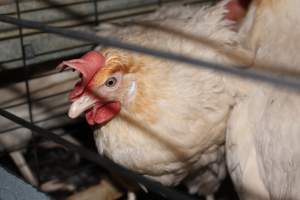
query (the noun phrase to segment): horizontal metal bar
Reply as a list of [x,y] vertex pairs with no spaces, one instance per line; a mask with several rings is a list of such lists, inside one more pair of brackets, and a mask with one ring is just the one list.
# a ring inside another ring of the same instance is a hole
[[[126,7],[126,11],[131,10],[131,14],[120,14],[120,12],[125,11],[125,9],[123,8],[119,8],[107,10],[99,12],[98,16],[99,22],[111,21],[117,19],[136,16],[136,15],[140,15],[149,13],[154,11],[154,7],[157,6],[158,9],[159,3],[157,2],[149,2],[151,3],[146,3],[132,6],[127,8]],[[83,25],[94,25],[94,18],[93,20],[94,13],[82,15],[80,15],[80,19],[86,19],[85,22],[75,22],[77,23],[72,22],[72,24],[68,24],[71,22],[67,22],[75,18],[65,19],[59,20],[45,21],[42,23],[50,24],[54,26],[64,28],[68,28],[75,27]],[[194,1],[188,0],[170,0],[169,1],[165,1],[161,2],[164,4],[168,4],[176,2],[179,2],[187,4],[196,3],[201,3],[209,1],[210,0],[198,0]],[[38,31],[28,30],[24,30],[24,36],[31,36],[36,35],[41,33],[43,32]],[[0,37],[0,41],[5,40],[18,38],[18,33],[16,32],[11,35],[3,37]],[[16,28],[11,28],[3,30],[2,29],[2,34],[5,32],[14,32]],[[110,14],[112,13],[116,13],[116,15],[114,16],[107,17],[104,15]],[[92,18],[88,21],[87,18]],[[78,19],[78,14],[76,18],[74,19]],[[4,15],[8,15],[10,14],[6,14]],[[89,2],[92,3],[92,1]]]
[[189,200],[195,199],[191,197],[173,189],[166,187],[159,183],[155,181],[149,179],[128,169],[121,166],[102,156],[83,147],[74,144],[47,130],[30,123],[25,120],[2,109],[0,109],[0,115],[38,134],[42,137],[46,138],[64,146],[69,149],[77,153],[84,158],[99,165],[100,166],[111,172],[122,176],[128,178],[133,181],[146,187],[150,191],[166,198],[174,200],[180,200],[184,199]]
[[[29,77],[31,80],[34,79],[52,75],[58,73],[57,71],[45,73],[46,72],[54,69],[54,67],[58,65],[61,62],[57,60],[50,60],[43,62],[39,63],[30,65],[30,72]],[[20,82],[25,81],[25,76],[23,67],[17,67],[19,68],[8,69],[2,70],[0,74],[0,88],[5,87],[11,84],[14,84]],[[70,59],[77,56],[81,56],[83,52],[74,54],[65,57],[63,58]]]
[[[71,87],[70,90],[67,90],[60,92],[49,95],[34,99],[34,98],[31,99],[32,103],[38,102],[46,99],[62,95],[67,94],[69,91],[70,93]],[[8,109],[20,106],[27,104],[27,101],[25,101],[23,102],[11,105],[4,107],[1,108],[3,109]]]
[[[101,12],[98,16],[99,20],[99,22],[111,21],[112,20],[123,18],[130,17],[143,14],[146,14],[154,11],[154,6],[157,5],[157,9],[158,8],[158,4],[151,3],[146,4],[148,5],[138,5],[132,6],[126,9],[126,11],[126,13],[122,13],[120,12],[125,11],[123,8],[113,9]],[[94,25],[94,13],[89,13],[91,14],[81,14],[80,17],[64,19],[59,19],[49,21],[45,21],[42,23],[50,24],[57,27],[65,28],[76,27],[86,25]],[[7,29],[1,30],[1,34],[5,34],[7,36],[4,36],[0,37],[0,41],[14,39],[19,37],[18,33],[16,29],[14,28],[9,28]],[[25,28],[24,32],[24,36],[31,36],[36,35],[41,33],[43,32],[32,30],[26,30]],[[110,14],[113,13],[117,13],[113,16],[105,16],[108,14],[112,15]],[[147,6],[151,6],[153,7],[145,7]],[[127,13],[129,10],[130,12],[131,13]],[[12,32],[11,34],[8,32]],[[80,19],[80,21],[77,20]]]
[[179,54],[161,50],[157,50],[140,46],[138,45],[121,42],[121,41],[106,37],[98,36],[95,34],[79,31],[67,30],[46,25],[42,23],[29,20],[19,20],[15,18],[3,15],[0,15],[0,21],[17,25],[23,27],[38,29],[45,32],[56,34],[70,38],[76,39],[82,41],[97,43],[108,46],[124,49],[131,51],[145,54],[157,57],[171,60],[187,64],[199,68],[203,68],[215,70],[224,73],[251,79],[282,86],[288,88],[300,91],[300,81],[296,79],[292,78],[283,78],[272,74],[250,69],[246,70],[244,66],[237,67],[233,67],[211,62],[206,61],[202,59],[198,59]]
[[[94,44],[88,43],[86,44],[76,45],[74,46],[58,49],[44,52],[35,54],[33,59],[37,58],[38,57],[47,55],[60,52],[65,51],[72,50],[76,48],[79,48],[91,46]],[[0,61],[0,65],[3,64],[5,64],[18,61],[22,61],[22,57],[17,58],[8,60]],[[30,67],[29,65],[28,67]]]
[[[67,119],[66,113],[64,112],[62,113],[57,114],[50,116],[46,117],[46,118],[34,121],[32,122],[35,124],[36,124],[48,121],[54,119],[55,119],[59,117],[64,117],[64,115]],[[5,134],[9,132],[18,130],[19,129],[24,128],[21,126],[16,126],[3,130],[0,131],[0,134]]]
[[[56,9],[60,8],[65,7],[76,5],[78,5],[86,3],[90,3],[90,0],[86,0],[84,1],[76,2],[64,4],[59,4],[43,7],[32,9],[24,10],[20,11],[20,14],[23,14],[33,12],[45,10],[50,9],[54,9],[52,8]],[[3,13],[1,14],[10,15],[14,15],[18,13],[16,12],[10,12],[8,13]],[[15,2],[15,0],[12,1]]]

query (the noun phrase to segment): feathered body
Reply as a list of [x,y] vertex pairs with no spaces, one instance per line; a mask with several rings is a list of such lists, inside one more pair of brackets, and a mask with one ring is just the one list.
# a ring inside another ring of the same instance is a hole
[[[217,189],[219,181],[223,179],[225,173],[223,153],[224,135],[225,128],[231,103],[231,98],[224,87],[222,76],[211,71],[193,68],[182,64],[137,54],[130,53],[126,59],[133,62],[131,68],[137,71],[128,74],[136,81],[136,93],[133,100],[122,107],[121,113],[100,129],[95,129],[95,138],[99,152],[109,157],[116,162],[146,175],[166,185],[176,185],[186,177],[191,176],[191,192],[212,193]],[[221,42],[233,43],[234,33],[230,31],[222,17],[226,11],[220,4],[217,8],[203,8],[199,10],[183,7],[177,8],[181,15],[178,17],[178,13],[168,16],[159,23],[163,25],[171,25],[191,33],[206,36]],[[213,61],[222,60],[215,51],[210,50],[177,37],[147,29],[134,27],[120,30],[115,34],[125,41],[168,51],[176,51],[186,55],[203,58]],[[200,180],[198,182],[193,180],[197,175]],[[190,14],[186,16],[181,16],[186,13]],[[117,56],[117,59],[123,56]]]
[[[300,115],[299,94],[280,87],[222,75],[208,70],[192,68],[181,64],[119,50],[108,49],[101,50],[106,60],[89,87],[106,101],[117,100],[113,105],[113,111],[98,112],[97,108],[88,111],[88,123],[105,122],[103,128],[95,128],[95,139],[100,153],[127,167],[168,185],[175,185],[182,181],[186,183],[191,193],[210,194],[214,192],[224,175],[223,144],[226,130],[226,156],[229,172],[242,199],[252,200],[285,199],[299,199],[300,173],[300,153],[299,149],[300,131],[298,116]],[[160,24],[176,28],[213,39],[230,46],[239,43],[253,56],[253,64],[262,64],[266,61],[274,63],[281,69],[299,71],[300,60],[297,55],[300,46],[297,41],[300,31],[297,25],[300,20],[298,13],[300,2],[296,0],[254,0],[252,3],[237,35],[228,28],[228,21],[222,19],[226,11],[224,2],[212,8],[203,8],[199,10],[195,8],[166,9],[146,19],[160,19]],[[176,51],[183,54],[223,63],[228,62],[218,51],[169,35],[143,28],[132,27],[115,29],[111,33],[123,40],[169,51]],[[75,118],[83,109],[76,109],[87,99],[75,96],[69,115]],[[115,80],[120,80],[122,76],[122,84],[115,88]],[[104,80],[114,74],[111,84]],[[114,88],[112,93],[105,86]],[[94,103],[91,97],[86,101]],[[79,93],[83,95],[82,88]],[[280,72],[278,75],[284,77]]]
[[[97,98],[93,98],[81,89],[75,94],[69,115],[75,117],[84,110],[89,109],[87,117],[90,124],[96,124],[101,121],[102,127],[95,126],[95,140],[100,154],[106,155],[119,164],[141,173],[166,185],[173,186],[184,180],[191,193],[204,194],[208,195],[214,193],[225,175],[224,150],[224,143],[226,126],[233,100],[231,93],[227,90],[222,74],[208,70],[196,68],[182,64],[122,50],[98,47],[103,56],[98,56],[99,62],[105,58],[105,62],[99,71],[95,72],[87,86],[96,94]],[[145,20],[154,20],[162,25],[170,26],[196,35],[200,35],[217,41],[224,46],[235,43],[235,33],[229,27],[230,21],[224,20],[224,16],[227,11],[225,7],[227,0],[213,7],[187,7],[181,6],[165,8],[153,15],[148,16]],[[185,55],[217,62],[224,63],[226,59],[220,55],[216,49],[210,49],[197,43],[172,35],[150,29],[132,26],[128,27],[114,28],[110,31],[99,32],[100,35],[112,35],[124,41],[154,48],[181,53]],[[99,99],[106,99],[101,102],[116,101],[112,112],[90,108],[96,100],[100,108],[104,103],[99,104]],[[74,66],[75,61],[64,64],[77,69],[82,68]],[[84,88],[79,82],[78,88]],[[119,111],[120,113],[113,117],[111,116]],[[88,60],[89,55],[83,59]],[[82,98],[81,95],[90,96]],[[86,105],[82,110],[82,104]]]
[[[300,126],[299,122],[300,110],[300,98],[299,93],[275,86],[258,83],[250,83],[240,82],[241,92],[230,118],[228,127],[226,145],[228,170],[232,177],[241,199],[254,200],[283,199],[300,199],[300,172],[299,168],[300,162],[300,150],[299,146],[300,136]],[[258,0],[253,1],[239,33],[243,45],[256,56],[254,61],[262,65],[266,61],[273,63],[283,71],[290,70],[299,71],[300,60],[298,54],[300,47],[298,40],[300,34],[300,30],[297,25],[300,21],[300,17],[298,10],[300,3],[298,0]],[[279,76],[284,77],[283,73],[279,73]]]

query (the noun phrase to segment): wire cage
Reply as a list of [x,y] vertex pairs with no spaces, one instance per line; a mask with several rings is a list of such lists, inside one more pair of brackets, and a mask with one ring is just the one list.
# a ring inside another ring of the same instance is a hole
[[[148,188],[151,193],[146,193],[142,191],[138,194],[138,199],[191,199],[195,197],[184,194],[185,190],[179,187],[180,192],[170,189],[119,166],[105,158],[97,155],[93,141],[92,131],[82,119],[70,120],[66,115],[69,106],[68,93],[72,89],[77,78],[77,74],[71,73],[59,73],[53,67],[58,65],[62,60],[77,57],[94,48],[103,39],[88,33],[94,33],[97,26],[103,22],[121,22],[153,12],[162,5],[166,5],[176,2],[171,0],[73,0],[60,1],[48,0],[43,1],[27,0],[5,0],[0,2],[0,21],[10,23],[0,23],[0,95],[0,114],[5,117],[0,119],[0,164],[14,171],[27,181],[41,190],[48,193],[53,199],[65,199],[70,195],[98,184],[107,177],[118,176],[132,179]],[[299,90],[300,83],[250,71],[246,72],[199,60],[191,59],[184,56],[123,44],[109,39],[106,43],[115,47],[119,47],[195,65],[203,65],[224,72],[283,85]],[[237,199],[229,180],[226,180],[219,193],[220,199]],[[119,195],[112,199],[120,198],[125,187],[119,187],[120,183],[112,183],[116,187]],[[183,0],[182,3],[189,4],[203,3],[203,0]]]
[[[5,23],[0,23],[0,46],[1,50],[0,61],[0,108],[18,116],[33,124],[53,132],[73,144],[95,151],[91,130],[82,119],[76,120],[71,120],[65,115],[69,106],[68,95],[77,78],[77,74],[71,73],[60,73],[52,67],[58,65],[62,60],[78,56],[94,48],[98,44],[94,42],[86,42],[64,37],[34,29],[24,28]],[[14,171],[31,184],[46,192],[54,199],[63,199],[72,194],[98,184],[110,174],[96,162],[80,159],[77,153],[67,150],[64,146],[53,143],[21,125],[1,117],[0,126],[0,162],[4,167]],[[76,31],[93,32],[99,23],[106,22],[118,22],[147,14],[153,12],[162,5],[176,2],[169,0],[115,0],[111,1],[105,0],[73,0],[59,1],[49,0],[45,1],[25,0],[8,0],[0,2],[0,14],[14,17],[20,20],[32,20],[56,27]],[[162,199],[160,195],[141,192],[137,199]],[[203,0],[187,0],[183,2],[189,4],[204,2]],[[82,132],[86,132],[83,137]]]

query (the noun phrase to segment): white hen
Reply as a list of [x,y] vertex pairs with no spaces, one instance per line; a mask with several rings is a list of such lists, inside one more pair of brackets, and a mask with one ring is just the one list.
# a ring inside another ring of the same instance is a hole
[[[225,175],[224,144],[226,124],[233,101],[232,95],[225,86],[222,74],[216,73],[211,70],[196,69],[186,65],[121,50],[99,48],[100,53],[93,51],[80,58],[62,63],[82,72],[83,81],[78,83],[71,94],[73,103],[68,114],[73,118],[78,116],[82,112],[86,112],[87,121],[92,125],[103,124],[103,128],[95,127],[95,138],[99,153],[107,156],[116,162],[131,169],[141,173],[168,186],[174,186],[183,181],[189,189],[190,193],[197,193],[201,195],[212,195],[217,189]],[[221,42],[219,47],[235,43],[236,33],[231,30],[229,26],[230,22],[224,19],[228,1],[224,1],[214,7],[187,7],[181,6],[164,8],[155,14],[144,19],[187,32],[196,35],[200,35]],[[178,52],[192,57],[201,58],[215,62],[224,63],[226,59],[216,50],[184,39],[171,34],[140,27],[117,27],[105,35],[115,36],[124,41],[159,49]],[[93,97],[90,91],[95,91],[97,98]]]
[[[300,111],[300,97],[299,93],[289,91],[278,87],[255,83],[247,83],[244,81],[240,83],[240,94],[236,101],[237,103],[231,115],[227,135],[227,142],[226,147],[228,168],[241,199],[250,200],[293,199],[293,200],[300,199],[300,125],[299,121]],[[244,46],[255,55],[255,62],[262,64],[266,61],[274,63],[283,70],[291,69],[299,72],[300,66],[300,58],[298,54],[300,49],[300,43],[297,41],[300,35],[300,29],[298,25],[300,22],[299,10],[300,6],[300,0],[253,0],[240,31],[241,41]],[[280,72],[280,76],[285,76]]]

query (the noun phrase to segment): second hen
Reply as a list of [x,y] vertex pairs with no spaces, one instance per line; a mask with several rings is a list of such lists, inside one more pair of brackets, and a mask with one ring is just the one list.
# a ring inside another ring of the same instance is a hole
[[[165,185],[174,186],[184,181],[191,194],[211,195],[218,189],[220,182],[225,176],[224,151],[224,135],[229,111],[233,102],[231,95],[226,89],[222,75],[210,70],[198,69],[186,65],[113,48],[101,48],[100,51],[93,51],[86,54],[82,58],[63,62],[60,67],[70,67],[80,71],[82,79],[76,85],[70,96],[72,103],[68,114],[72,118],[78,117],[83,111],[89,124],[95,126],[95,140],[100,154],[105,155],[114,161],[128,168],[138,172]],[[149,16],[146,20],[157,20],[161,26],[168,25],[193,34],[208,37],[225,45],[234,43],[235,34],[229,27],[230,22],[224,19],[226,12],[226,1],[211,7],[177,7],[165,8],[153,15]],[[183,39],[176,36],[145,28],[137,27],[123,27],[113,29],[112,34],[121,40],[149,47],[162,49],[166,51],[176,51],[189,56],[203,58],[217,62],[224,62],[225,58],[219,55],[217,51]]]
[[[300,110],[300,97],[299,92],[275,85],[271,85],[258,83],[247,84],[246,90],[243,91],[243,96],[232,111],[232,115],[229,121],[229,128],[227,134],[226,143],[227,163],[228,169],[240,198],[244,200],[264,200],[278,199],[300,200],[300,172],[299,168],[300,164],[300,151],[299,147],[300,135],[300,126],[299,122]],[[239,32],[242,44],[254,55],[254,67],[263,69],[274,74],[284,80],[299,80],[300,62],[299,56],[300,44],[297,40],[300,34],[300,30],[297,25],[300,21],[299,9],[300,5],[300,0],[252,0]]]

